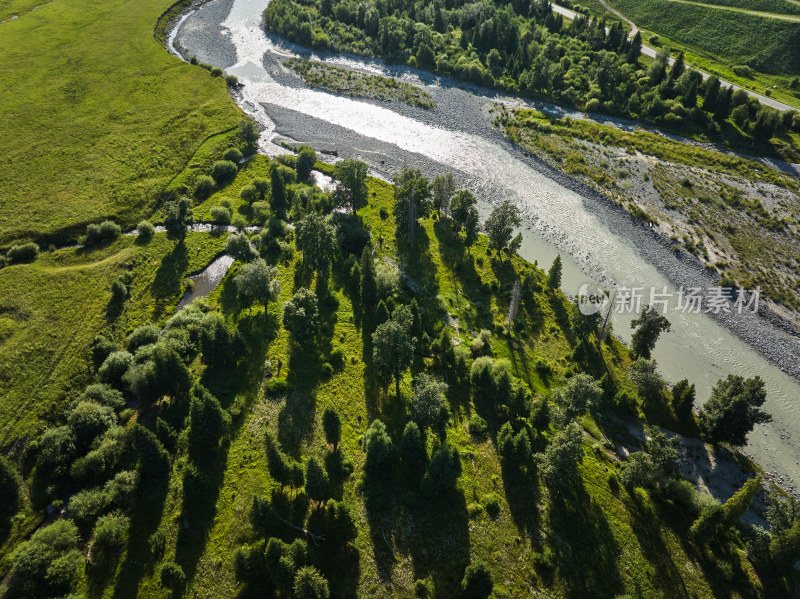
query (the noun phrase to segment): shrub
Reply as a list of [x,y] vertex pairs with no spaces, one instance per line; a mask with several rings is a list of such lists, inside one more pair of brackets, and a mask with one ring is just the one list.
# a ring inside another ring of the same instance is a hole
[[493,587],[493,578],[489,567],[483,562],[476,562],[471,564],[466,568],[464,577],[462,583],[463,596],[468,599],[486,599],[492,593]]
[[93,534],[94,546],[101,552],[115,552],[122,549],[129,528],[130,522],[126,516],[113,513],[100,518],[95,526]]
[[243,158],[243,153],[237,148],[233,147],[226,150],[223,155],[223,160],[232,162],[238,164]]
[[331,352],[328,361],[333,367],[337,371],[341,371],[344,367],[346,360],[347,356],[345,352],[342,348],[337,348]]
[[88,224],[85,241],[86,245],[91,246],[112,241],[120,235],[121,229],[117,224],[112,221],[107,220],[99,224]]
[[39,249],[38,245],[34,243],[27,243],[25,244],[12,246],[7,252],[6,257],[10,263],[14,263],[29,262],[34,260],[38,257]]
[[237,87],[239,83],[237,77],[232,75],[228,75],[225,77],[226,83],[227,85],[231,87]]
[[54,597],[67,594],[83,562],[83,558],[78,548],[80,539],[78,530],[74,523],[68,520],[59,520],[36,531],[29,540],[21,545],[13,556],[13,590],[8,596]]
[[469,420],[469,431],[472,436],[478,439],[486,438],[488,431],[488,426],[486,421],[482,417],[475,413]]
[[180,565],[174,562],[166,562],[161,568],[159,577],[161,585],[166,588],[176,591],[182,588],[185,583],[185,575]]
[[221,185],[230,181],[236,176],[237,168],[234,162],[227,160],[219,160],[214,163],[211,169],[211,175],[216,183]]
[[299,569],[295,578],[294,585],[294,593],[297,599],[328,599],[330,595],[329,586],[327,580],[317,569],[312,566],[306,566]]
[[231,221],[231,213],[229,209],[222,206],[214,206],[210,212],[211,217],[215,224],[223,226],[229,225]]
[[131,353],[135,353],[137,349],[146,345],[157,343],[161,332],[160,328],[151,324],[149,325],[143,325],[134,329],[128,337],[128,351]]
[[19,503],[22,496],[22,479],[13,464],[4,456],[0,454],[0,488],[4,490],[0,494],[0,530],[4,527],[5,521],[16,513],[19,507]]
[[495,519],[499,516],[501,508],[499,498],[494,495],[489,495],[485,500],[484,504],[484,508],[487,514],[493,519]]
[[153,238],[155,233],[155,229],[154,225],[147,220],[142,220],[137,226],[137,231],[140,239],[144,241],[148,241]]
[[100,382],[107,384],[118,389],[122,384],[122,378],[133,363],[133,357],[128,351],[116,351],[109,355],[98,370],[98,378]]
[[236,213],[231,219],[231,223],[237,230],[242,231],[246,228],[248,224],[245,216],[240,213]]
[[195,197],[200,200],[205,200],[213,193],[215,185],[215,180],[211,176],[205,175],[199,175],[195,184],[194,193]]
[[223,69],[222,69],[218,67],[214,67],[210,70],[210,74],[214,77],[221,77],[224,73]]
[[273,378],[268,381],[266,387],[266,391],[268,396],[274,396],[283,395],[287,393],[288,389],[288,384],[285,378]]

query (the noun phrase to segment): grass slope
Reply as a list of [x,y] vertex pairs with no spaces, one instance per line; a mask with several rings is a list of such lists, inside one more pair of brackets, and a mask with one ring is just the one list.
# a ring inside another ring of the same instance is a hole
[[[21,239],[68,239],[88,223],[113,218],[128,227],[154,206],[164,186],[181,171],[205,137],[235,127],[241,116],[227,95],[224,80],[178,60],[153,40],[153,28],[160,14],[169,6],[168,0],[146,0],[132,4],[116,0],[55,0],[0,26],[0,50],[5,66],[0,101],[4,114],[0,127],[0,247]],[[16,11],[16,2],[1,9]]]

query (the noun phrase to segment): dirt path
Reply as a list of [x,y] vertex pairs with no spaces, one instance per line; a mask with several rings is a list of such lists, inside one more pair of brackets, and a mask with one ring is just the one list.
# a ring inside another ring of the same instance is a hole
[[[723,10],[742,13],[765,18],[784,20],[796,22],[800,22],[800,16],[765,12],[758,11],[737,7],[726,6],[711,4],[689,0],[669,0],[667,1],[683,4],[693,5],[708,8],[719,10]],[[604,6],[609,7],[604,0],[599,0]],[[612,11],[619,16],[624,19],[618,12]],[[625,20],[631,25],[631,22],[626,19]]]

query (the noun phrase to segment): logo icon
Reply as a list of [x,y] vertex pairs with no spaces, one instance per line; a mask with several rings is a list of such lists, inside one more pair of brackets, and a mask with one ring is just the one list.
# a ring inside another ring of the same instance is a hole
[[607,293],[602,289],[590,283],[584,283],[579,289],[577,296],[578,307],[581,313],[588,316],[601,312],[609,304],[609,298]]

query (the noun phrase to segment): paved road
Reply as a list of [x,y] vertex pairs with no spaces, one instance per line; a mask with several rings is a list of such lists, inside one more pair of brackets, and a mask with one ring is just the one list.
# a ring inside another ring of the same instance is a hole
[[[742,89],[749,95],[758,99],[762,104],[782,111],[787,110],[796,110],[796,108],[763,95],[737,85],[724,79],[719,79],[722,85],[733,88],[735,90]],[[628,24],[631,28],[631,37],[639,30],[633,22],[601,0],[601,3],[611,12]],[[556,4],[551,4],[553,11],[573,20],[578,14],[571,10]],[[642,54],[655,58],[658,52],[657,50],[649,46],[642,44],[641,51]],[[701,73],[703,79],[710,78],[710,74],[694,66],[691,67]],[[674,58],[669,58],[669,65],[674,64]]]

